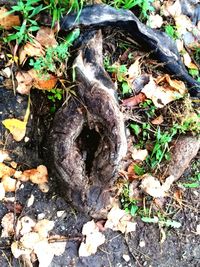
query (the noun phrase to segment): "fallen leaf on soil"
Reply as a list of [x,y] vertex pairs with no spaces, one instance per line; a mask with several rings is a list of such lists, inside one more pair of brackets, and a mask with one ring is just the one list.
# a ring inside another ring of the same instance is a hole
[[12,159],[10,158],[9,155],[8,151],[4,150],[0,150],[0,162],[1,164],[4,160],[9,161]]
[[48,172],[46,166],[42,165],[40,165],[36,168],[38,169],[34,169],[26,170],[22,173],[22,177],[24,177],[24,176],[28,179],[33,183],[38,184],[43,184],[48,182]]
[[40,237],[40,235],[38,233],[34,232],[30,232],[25,234],[20,238],[20,241],[23,247],[27,249],[34,249],[35,245],[41,240]]
[[14,213],[8,212],[10,213],[5,214],[3,218],[2,217],[1,225],[3,228],[1,235],[2,238],[5,237],[3,238],[7,237],[11,237],[14,233],[14,217],[15,219]]
[[47,220],[49,219],[44,219],[39,221],[38,221],[34,227],[34,231],[38,233],[41,238],[46,238],[48,236],[48,232],[53,229],[54,225],[54,222],[52,221]]
[[15,172],[16,171],[12,168],[11,168],[3,163],[1,161],[0,163],[0,178],[1,178],[6,175],[8,176],[12,176]]
[[79,248],[79,256],[82,257],[87,257],[97,252],[97,248],[105,242],[105,237],[99,230],[98,226],[95,224],[94,220],[92,220],[83,225],[82,234],[86,236],[85,242],[82,242]]
[[[167,104],[177,99],[182,97],[186,93],[186,89],[184,84],[182,81],[172,80],[170,79],[169,75],[165,75],[165,76],[157,78],[155,83],[154,78],[150,77],[150,82],[146,85],[145,85],[142,91],[146,96],[147,98],[151,99],[156,107],[161,108]],[[159,87],[159,83],[164,83],[164,85],[160,86]]]
[[163,24],[163,19],[160,15],[156,14],[157,15],[149,15],[147,25],[151,27],[152,28],[156,28],[154,29],[158,28],[162,28],[161,27]]
[[140,62],[140,58],[141,57],[137,58],[133,64],[131,64],[128,70],[128,81],[131,82],[137,77],[141,74]]
[[24,138],[26,131],[26,126],[27,122],[21,121],[17,119],[13,118],[11,119],[6,119],[2,121],[2,123],[6,129],[7,128],[10,131],[13,136],[14,140],[18,142],[20,141]]
[[181,56],[183,57],[183,61],[186,67],[188,67],[190,69],[194,69],[198,70],[198,67],[193,63],[191,58],[189,54],[186,52]]
[[16,189],[16,181],[17,183],[16,179],[10,177],[10,176],[5,175],[2,177],[2,182],[6,193],[7,192],[14,192]]
[[123,106],[132,107],[138,105],[140,103],[144,102],[146,99],[146,97],[144,93],[139,93],[138,95],[131,97],[127,99],[124,99],[122,103]]
[[29,57],[41,57],[45,55],[45,52],[42,46],[38,41],[34,40],[33,41],[32,43],[28,42],[20,49],[19,54],[19,62],[20,64],[24,64],[24,63],[28,56]]
[[21,246],[21,242],[20,241],[16,241],[11,244],[11,249],[12,253],[15,258],[19,258],[20,256],[24,254],[26,255],[30,255],[32,251],[31,249],[27,249]]
[[150,122],[155,125],[159,125],[163,123],[164,119],[162,115],[161,115],[157,117]]
[[32,89],[33,83],[33,79],[31,75],[27,72],[25,72],[19,71],[21,72],[17,72],[16,77],[18,84],[17,88],[16,89],[17,92],[21,94],[26,94],[27,96],[30,92],[31,87]]
[[22,218],[18,219],[17,223],[16,232],[17,236],[18,234],[23,235],[27,233],[31,232],[36,223],[33,219],[28,216],[23,216]]
[[19,16],[12,14],[5,14],[9,11],[6,8],[2,7],[0,9],[0,26],[4,29],[8,30],[15,26],[19,26],[20,24],[20,20]]
[[182,14],[182,10],[180,0],[176,0],[175,2],[169,1],[165,1],[165,2],[161,9],[163,15],[166,16],[172,16],[174,18],[176,16],[178,16]]
[[178,203],[181,207],[182,203],[182,190],[178,189],[180,190],[176,190],[174,193],[174,198]]
[[166,179],[162,186],[160,182],[157,178],[156,178],[150,175],[146,174],[147,175],[144,175],[140,186],[143,191],[155,198],[165,197],[167,194],[167,192],[170,188],[175,179],[172,175],[167,178]]
[[58,79],[57,78],[57,77],[51,74],[46,74],[40,75],[33,69],[32,69],[28,71],[29,75],[32,77],[33,81],[33,86],[38,89],[45,90],[49,90],[53,89],[56,85]]
[[132,217],[131,215],[126,213],[126,211],[121,209],[120,209],[117,205],[113,207],[108,214],[106,223],[105,224],[105,228],[109,228],[113,230],[114,231],[119,231],[123,233],[127,233],[131,231],[135,231],[136,227],[136,223],[134,222],[132,222]]
[[54,256],[54,252],[52,248],[51,250],[51,245],[49,244],[47,239],[44,239],[37,243],[34,248],[34,252],[36,253],[39,263],[39,267],[48,267],[52,261]]
[[49,246],[54,253],[55,256],[59,256],[63,254],[65,250],[66,244],[66,242],[57,242],[53,243],[50,243]]
[[144,161],[148,155],[148,153],[147,149],[143,149],[142,151],[142,149],[138,149],[134,148],[132,154],[132,156],[133,160],[137,160]]
[[190,19],[186,15],[180,14],[179,16],[175,16],[175,23],[177,32],[179,35],[183,35],[184,34],[188,32],[186,31],[192,31],[192,30],[194,27]]
[[0,200],[3,200],[5,196],[5,190],[3,184],[4,183],[0,183]]
[[5,67],[7,68],[2,69],[0,72],[1,75],[8,79],[11,77],[12,72],[10,67]]
[[41,27],[37,33],[36,36],[36,40],[43,46],[47,48],[49,47],[53,47],[57,46],[57,42],[55,38],[54,31],[52,28],[45,27]]

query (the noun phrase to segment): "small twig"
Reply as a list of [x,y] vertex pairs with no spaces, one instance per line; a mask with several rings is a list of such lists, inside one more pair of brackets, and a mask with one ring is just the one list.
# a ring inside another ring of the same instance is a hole
[[83,236],[51,236],[48,238],[48,242],[50,243],[61,242],[73,241],[77,241],[82,242],[84,238]]

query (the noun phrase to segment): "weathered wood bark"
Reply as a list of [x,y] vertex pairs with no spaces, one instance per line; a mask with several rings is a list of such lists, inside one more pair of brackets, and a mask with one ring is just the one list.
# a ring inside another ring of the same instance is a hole
[[111,194],[110,189],[115,180],[115,175],[120,161],[126,153],[127,146],[123,119],[115,95],[115,88],[113,82],[103,68],[102,49],[102,38],[101,31],[93,31],[88,34],[88,42],[80,51],[74,63],[76,70],[78,88],[77,89],[78,100],[73,99],[66,105],[61,108],[56,115],[53,127],[50,136],[50,141],[53,158],[54,169],[61,181],[62,189],[66,198],[72,202],[75,207],[90,213],[94,217],[100,217],[106,215],[106,208],[109,207]]

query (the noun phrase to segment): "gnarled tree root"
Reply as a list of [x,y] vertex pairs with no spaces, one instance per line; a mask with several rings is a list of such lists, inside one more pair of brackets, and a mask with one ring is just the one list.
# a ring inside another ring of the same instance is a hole
[[94,217],[104,217],[111,200],[111,195],[110,188],[113,184],[115,180],[115,175],[118,165],[122,158],[126,154],[127,146],[123,119],[115,95],[115,88],[112,81],[103,68],[102,49],[102,39],[101,30],[90,32],[87,43],[80,51],[74,63],[76,69],[78,88],[77,90],[78,100],[73,99],[66,105],[61,108],[56,115],[53,127],[49,139],[53,156],[52,161],[56,174],[60,179],[64,194],[67,199],[72,202],[75,207],[89,213]]

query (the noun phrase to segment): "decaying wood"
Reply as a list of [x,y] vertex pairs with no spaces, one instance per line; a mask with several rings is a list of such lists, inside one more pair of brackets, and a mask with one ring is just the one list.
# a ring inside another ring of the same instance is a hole
[[123,119],[115,95],[115,88],[113,82],[103,68],[102,49],[102,38],[101,31],[92,31],[87,36],[88,40],[87,44],[81,49],[74,63],[76,70],[78,88],[77,89],[78,101],[73,99],[66,105],[61,108],[56,115],[53,127],[50,136],[51,149],[53,153],[53,158],[54,170],[61,181],[63,195],[72,202],[74,206],[81,210],[88,212],[94,217],[103,216],[106,214],[106,210],[109,206],[111,198],[110,188],[115,181],[115,176],[119,163],[127,150],[127,144]]

